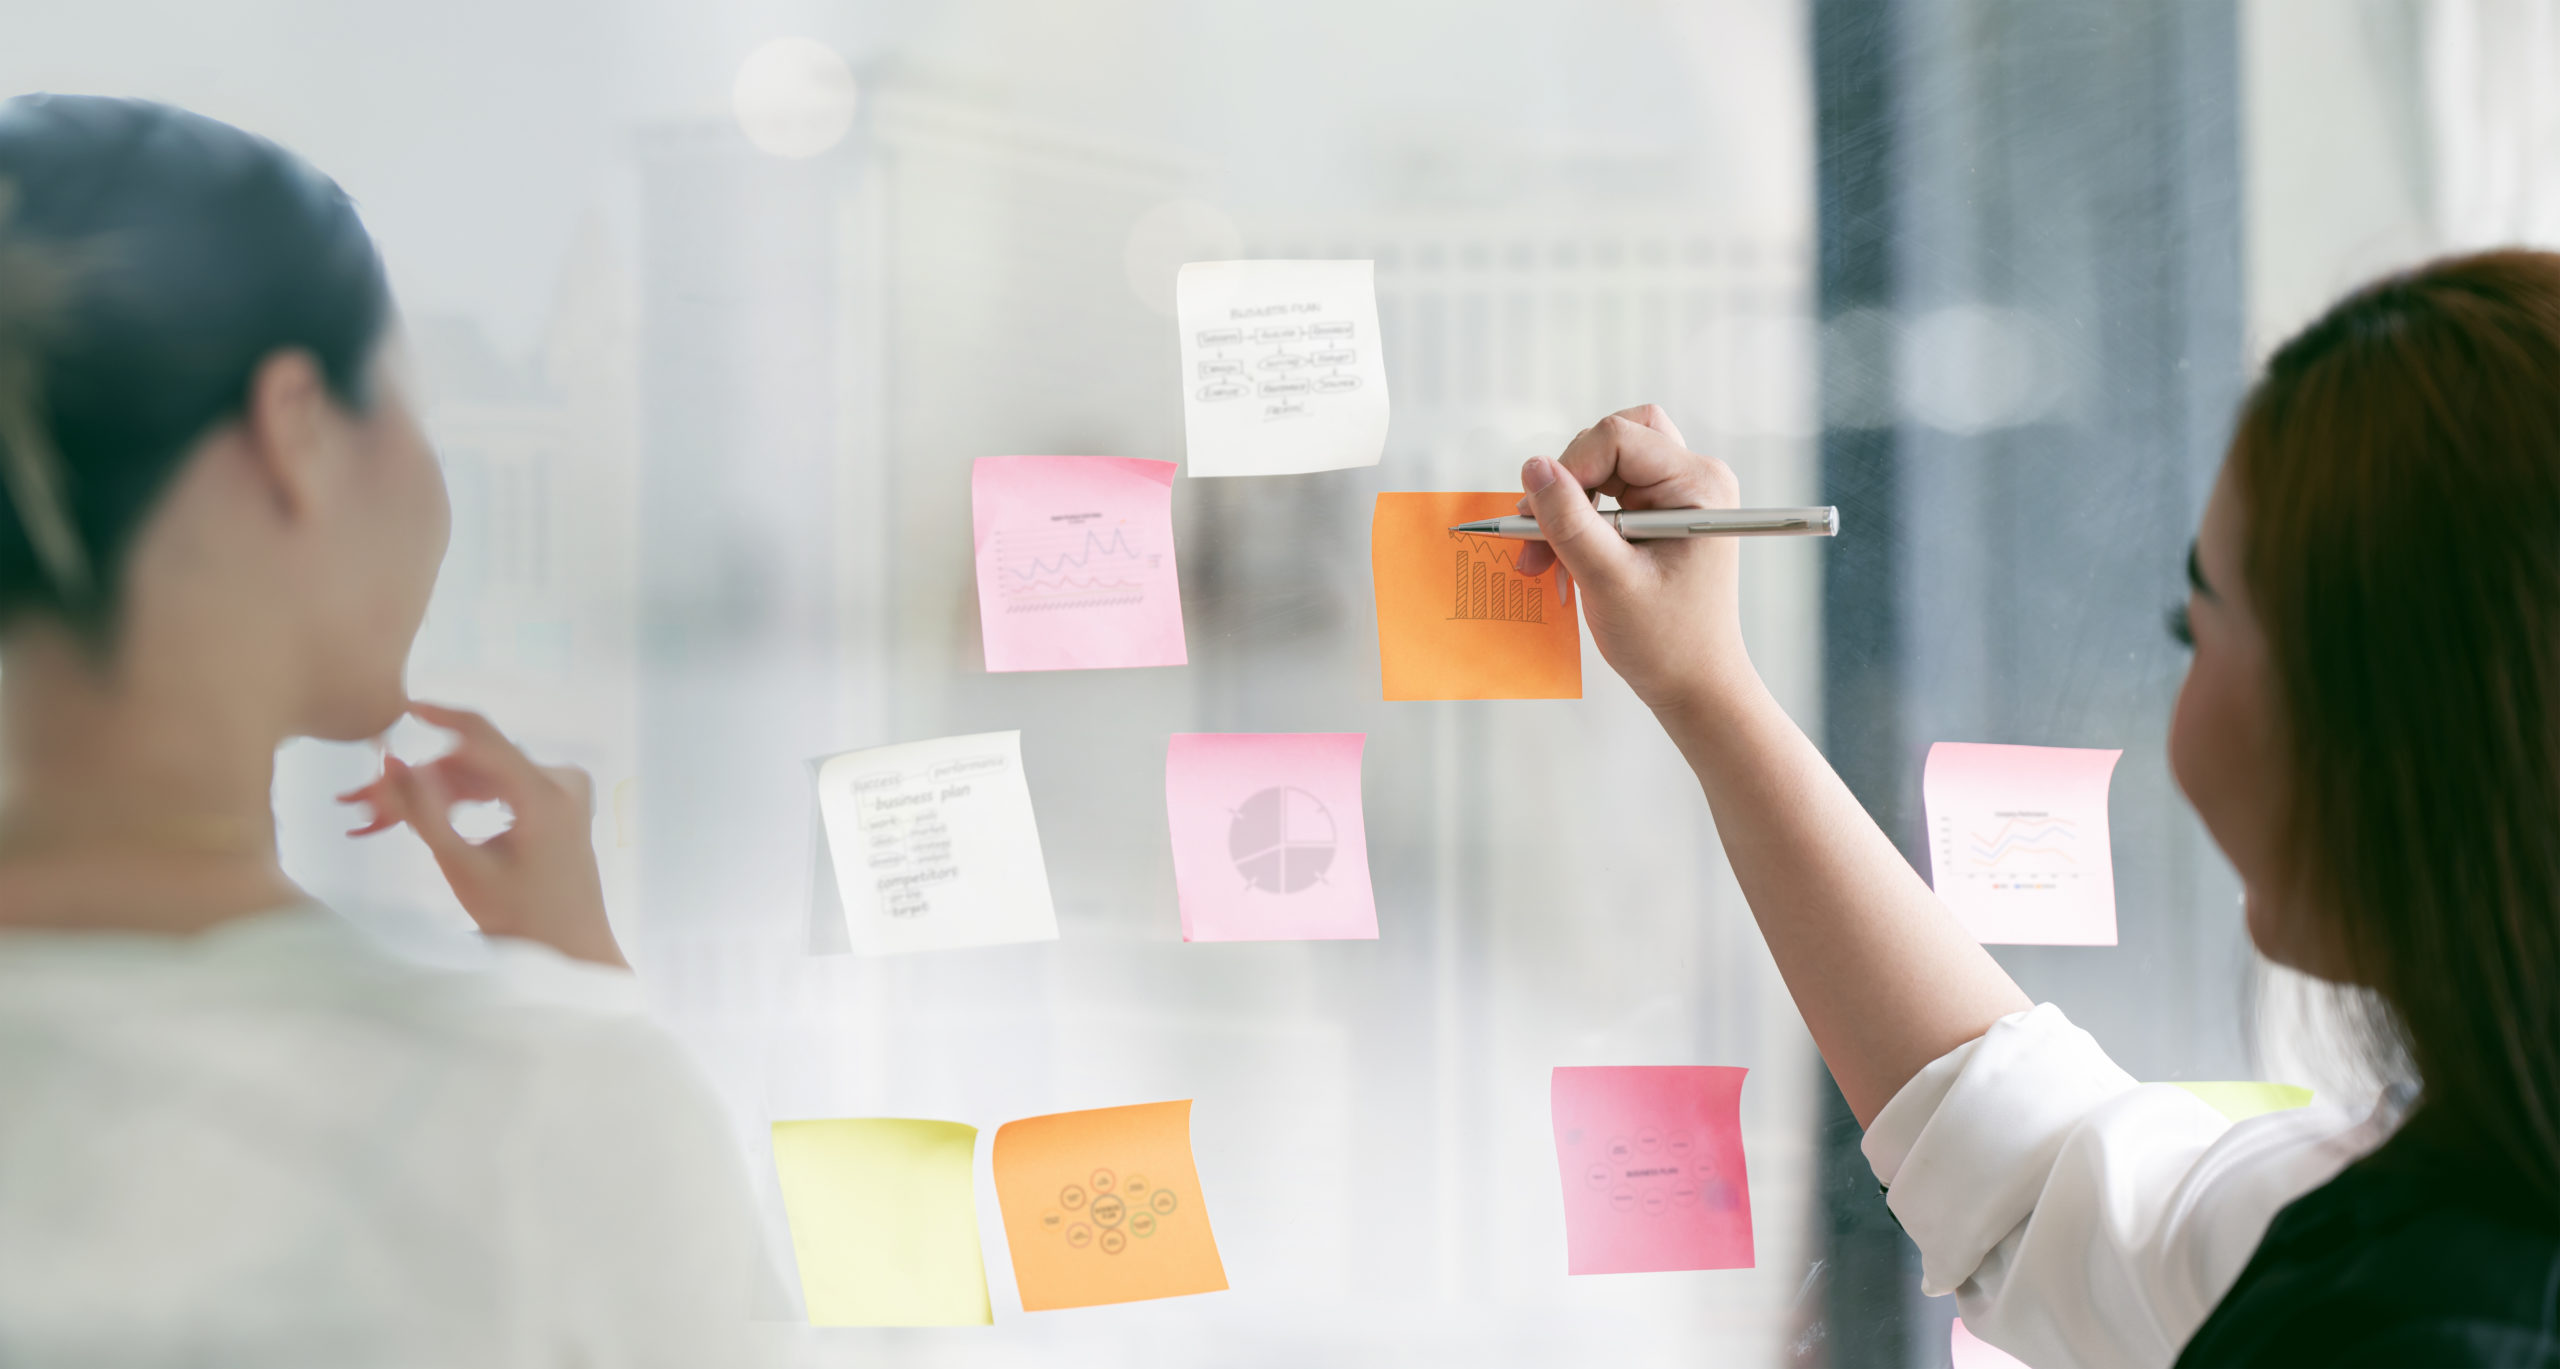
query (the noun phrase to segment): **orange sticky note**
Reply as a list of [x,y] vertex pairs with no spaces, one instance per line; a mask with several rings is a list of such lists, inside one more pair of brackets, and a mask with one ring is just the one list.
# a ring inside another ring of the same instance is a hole
[[1034,1311],[1143,1300],[1225,1290],[1228,1286],[1201,1193],[1189,1137],[1190,1100],[1045,1115],[1009,1122],[998,1129],[991,1149],[994,1179],[1023,1309]]
[[1451,532],[1452,524],[1515,514],[1518,494],[1494,492],[1381,493],[1373,514],[1372,555],[1384,695],[1387,700],[1581,698],[1580,636],[1570,584],[1553,569],[1531,578],[1513,569],[1525,542]]

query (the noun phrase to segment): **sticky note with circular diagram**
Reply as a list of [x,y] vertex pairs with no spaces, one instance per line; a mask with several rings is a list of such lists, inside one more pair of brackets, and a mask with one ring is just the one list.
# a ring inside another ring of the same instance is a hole
[[1050,1310],[1204,1293],[1227,1288],[1189,1143],[1190,1100],[1045,1115],[1011,1122],[998,1129],[992,1148],[994,1181],[1024,1311]]
[[1746,1071],[1739,1067],[1673,1066],[1556,1067],[1551,1084],[1553,1119],[1563,1190],[1569,1273],[1577,1275],[1753,1267],[1755,1254],[1739,1118],[1739,1096]]
[[1570,584],[1556,569],[1525,577],[1516,570],[1525,542],[1450,531],[1455,524],[1513,514],[1517,493],[1390,493],[1378,494],[1373,515],[1372,560],[1384,699],[1393,700],[1582,698],[1580,631]]

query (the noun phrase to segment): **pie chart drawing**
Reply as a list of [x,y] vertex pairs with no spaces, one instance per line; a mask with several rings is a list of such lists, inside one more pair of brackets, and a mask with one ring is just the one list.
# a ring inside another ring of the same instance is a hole
[[1313,794],[1293,786],[1279,786],[1258,791],[1234,811],[1229,834],[1230,855],[1249,888],[1278,893],[1297,893],[1319,882],[1334,859],[1338,834],[1330,811]]

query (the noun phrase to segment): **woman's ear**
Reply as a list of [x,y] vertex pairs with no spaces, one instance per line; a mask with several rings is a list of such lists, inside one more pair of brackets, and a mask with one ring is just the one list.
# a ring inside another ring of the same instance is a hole
[[242,425],[247,457],[276,500],[279,512],[290,520],[308,513],[315,499],[333,411],[331,395],[318,364],[309,353],[298,348],[275,351],[259,364],[251,379]]

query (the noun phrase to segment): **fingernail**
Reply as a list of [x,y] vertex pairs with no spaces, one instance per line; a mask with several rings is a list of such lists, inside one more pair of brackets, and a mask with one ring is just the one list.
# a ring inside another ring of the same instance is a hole
[[1542,491],[1555,481],[1555,473],[1551,462],[1542,457],[1530,457],[1523,465],[1521,475],[1523,487],[1532,493]]

